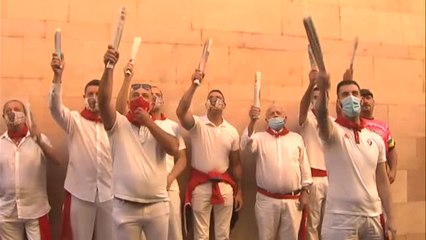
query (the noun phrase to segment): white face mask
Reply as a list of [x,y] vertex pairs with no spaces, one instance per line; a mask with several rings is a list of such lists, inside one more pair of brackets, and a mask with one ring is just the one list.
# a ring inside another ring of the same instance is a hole
[[92,112],[98,112],[99,110],[98,101],[97,97],[86,97],[85,100],[85,105],[86,109],[87,109]]
[[5,115],[6,124],[10,126],[17,126],[25,122],[26,120],[26,116],[24,112],[17,111],[11,110],[13,111],[9,112],[6,114]]
[[205,105],[207,110],[213,109],[216,110],[223,110],[225,108],[225,104],[224,101],[218,98],[217,97],[215,104],[213,105],[210,100],[207,100],[206,104]]
[[159,109],[164,103],[164,101],[162,97],[158,96],[155,98],[154,109]]

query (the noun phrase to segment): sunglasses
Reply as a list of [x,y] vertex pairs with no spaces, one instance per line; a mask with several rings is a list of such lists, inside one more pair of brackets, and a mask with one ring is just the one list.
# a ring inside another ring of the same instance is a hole
[[142,88],[148,91],[151,91],[152,87],[150,84],[140,83],[135,83],[137,84],[132,84],[131,86],[132,90],[136,90]]

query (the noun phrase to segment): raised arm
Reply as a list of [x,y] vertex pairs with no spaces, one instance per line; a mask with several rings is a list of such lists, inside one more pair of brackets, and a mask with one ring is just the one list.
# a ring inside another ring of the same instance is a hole
[[303,125],[307,118],[307,113],[308,115],[309,108],[311,101],[312,93],[315,86],[315,82],[316,78],[318,72],[315,70],[311,70],[309,74],[309,84],[302,98],[300,103],[299,116],[299,126]]
[[194,126],[195,122],[192,112],[189,110],[192,100],[194,94],[198,85],[194,83],[195,78],[196,79],[200,80],[204,77],[200,70],[196,70],[192,76],[191,79],[191,84],[187,91],[184,94],[180,100],[179,104],[176,110],[177,117],[178,117],[181,124],[186,130],[189,130]]
[[[130,60],[124,69],[124,79],[116,100],[116,111],[120,113],[121,114],[126,114],[127,106],[127,100],[129,96],[129,92],[131,80],[133,76],[133,65]],[[129,69],[130,74],[126,74]]]
[[240,157],[240,152],[241,151],[237,150],[235,151],[231,151],[229,156],[231,172],[234,179],[236,181],[238,190],[235,196],[235,210],[238,211],[242,208],[243,204],[242,187],[241,180],[242,182],[242,167]]
[[99,108],[100,110],[102,120],[104,124],[104,128],[109,131],[113,126],[116,120],[116,112],[111,102],[112,95],[113,79],[113,72],[114,68],[107,68],[107,63],[110,62],[115,66],[119,58],[119,54],[112,46],[108,46],[108,49],[104,56],[104,62],[105,68],[101,80],[98,93]]
[[257,150],[257,145],[256,145],[251,137],[253,135],[256,122],[260,117],[260,108],[253,106],[250,109],[249,113],[249,117],[250,121],[246,130],[245,129],[241,137],[240,149],[244,150],[248,150],[247,149],[252,153],[256,152]]
[[332,136],[333,126],[331,121],[329,117],[328,107],[328,103],[329,97],[328,93],[330,85],[329,75],[325,72],[320,71],[317,76],[317,85],[320,91],[319,100],[318,98],[317,118],[319,129],[319,135],[323,141],[327,143],[331,141]]
[[51,62],[51,67],[54,74],[52,82],[52,86],[49,95],[49,110],[51,114],[54,119],[60,126],[63,129],[67,132],[71,132],[72,126],[71,115],[69,109],[63,106],[62,101],[62,76],[65,66],[64,54],[61,55],[62,59],[59,59],[57,54],[53,52]]

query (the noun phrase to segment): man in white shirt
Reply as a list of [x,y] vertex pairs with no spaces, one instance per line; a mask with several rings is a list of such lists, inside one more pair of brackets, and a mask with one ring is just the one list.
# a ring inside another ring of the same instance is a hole
[[315,83],[317,72],[316,70],[312,70],[309,74],[309,85],[302,98],[300,104],[299,118],[300,132],[305,144],[311,170],[313,180],[313,184],[311,188],[311,193],[309,198],[308,233],[307,237],[311,240],[316,240],[320,239],[321,233],[321,228],[325,207],[327,188],[328,184],[326,168],[322,146],[320,138],[318,134],[318,124],[316,118],[316,105],[319,94],[319,89],[315,87]]
[[70,240],[91,239],[95,236],[96,240],[108,240],[113,239],[112,224],[112,196],[111,192],[112,162],[108,138],[101,119],[97,101],[98,91],[100,80],[93,80],[86,84],[84,91],[85,108],[81,112],[72,111],[62,104],[62,76],[65,65],[63,54],[61,59],[53,52],[51,66],[54,73],[49,99],[49,108],[52,116],[62,129],[66,132],[68,139],[69,160],[64,187],[66,191],[63,210],[62,239]]
[[[317,110],[317,116],[319,128],[319,134],[324,143],[324,155],[327,167],[329,182],[324,220],[322,227],[322,239],[383,239],[384,234],[392,239],[396,239],[396,233],[391,206],[391,197],[386,170],[386,153],[384,143],[380,136],[364,128],[364,123],[359,115],[361,110],[360,89],[357,83],[352,80],[343,80],[337,86],[337,99],[341,110],[335,122],[330,120],[327,107],[330,84],[329,76],[324,72],[319,72],[316,83],[320,91]],[[379,216],[382,211],[381,203],[388,218],[388,225],[384,233],[380,223]]]
[[211,90],[208,95],[206,105],[207,111],[207,115],[202,117],[194,116],[190,110],[189,110],[193,96],[198,86],[194,81],[203,79],[203,74],[197,69],[191,79],[191,85],[181,99],[177,108],[176,112],[182,126],[189,131],[189,135],[191,139],[191,148],[192,152],[191,165],[191,173],[185,196],[185,204],[191,204],[192,208],[194,222],[194,239],[200,240],[209,239],[210,216],[213,208],[214,216],[214,220],[215,238],[218,240],[229,239],[230,229],[230,224],[234,206],[236,211],[240,210],[243,202],[242,198],[241,181],[242,171],[239,153],[239,136],[237,130],[223,118],[223,111],[226,105],[224,97],[220,90]]
[[7,130],[4,134],[0,136],[0,147],[1,151],[0,158],[0,239],[5,240],[16,240],[31,239],[50,240],[50,226],[48,218],[48,213],[50,210],[47,194],[46,183],[46,172],[47,160],[60,164],[61,162],[52,147],[47,137],[39,132],[37,126],[33,121],[29,121],[27,112],[24,105],[21,101],[15,99],[6,102],[3,107],[3,117],[6,123]]
[[279,239],[298,239],[299,233],[306,234],[306,232],[301,225],[302,221],[302,212],[307,206],[310,188],[312,181],[310,168],[302,137],[298,134],[290,131],[285,127],[287,116],[283,108],[278,106],[272,105],[266,110],[266,120],[268,127],[266,131],[254,133],[254,127],[256,122],[259,118],[260,108],[252,106],[249,113],[250,122],[243,134],[241,143],[242,149],[246,149],[253,154],[256,160],[256,175],[257,191],[255,207],[255,212],[258,229],[259,240],[271,240],[276,239],[278,233]]
[[145,84],[138,84],[133,86],[129,97],[129,106],[130,110],[125,117],[117,112],[111,103],[113,80],[113,72],[119,53],[110,45],[104,56],[105,69],[102,78],[99,90],[99,106],[102,119],[110,140],[113,163],[113,189],[114,201],[113,206],[114,228],[117,239],[130,239],[140,240],[143,232],[148,240],[166,240],[168,236],[169,209],[168,196],[166,188],[167,182],[166,154],[178,155],[178,140],[163,130],[151,119],[149,112],[154,104],[150,86]]
[[[170,201],[169,202],[170,206],[168,238],[170,240],[183,240],[182,230],[181,209],[181,204],[179,186],[176,178],[183,172],[186,166],[186,154],[185,150],[186,148],[185,143],[180,133],[178,124],[170,119],[168,119],[162,110],[164,103],[163,93],[157,86],[151,86],[151,92],[154,97],[154,105],[150,113],[153,120],[166,132],[178,138],[179,142],[179,155],[175,157],[168,154],[166,155],[167,173],[168,171],[167,180],[167,189]],[[126,106],[129,93],[130,83],[133,76],[133,64],[129,61],[124,70],[124,80],[119,92],[116,103],[116,110],[123,115],[126,112],[127,106]]]

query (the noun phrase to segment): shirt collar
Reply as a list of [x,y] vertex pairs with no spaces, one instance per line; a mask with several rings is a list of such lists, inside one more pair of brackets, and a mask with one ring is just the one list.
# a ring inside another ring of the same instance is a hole
[[225,127],[229,125],[229,123],[223,118],[222,118],[223,120],[221,124],[217,126],[208,119],[207,115],[203,115],[205,116],[201,117],[201,119],[205,125],[210,125],[214,127]]
[[[7,133],[7,129],[0,137],[0,139],[6,139],[12,141],[12,138],[11,140]],[[30,136],[30,132],[29,129],[25,137],[23,138],[28,138],[26,137]]]

